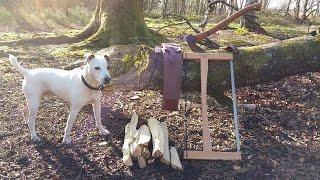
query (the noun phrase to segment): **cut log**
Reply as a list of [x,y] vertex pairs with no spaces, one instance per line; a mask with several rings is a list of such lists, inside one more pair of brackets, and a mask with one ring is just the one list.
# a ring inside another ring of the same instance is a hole
[[149,159],[151,154],[148,148],[149,147],[143,147],[142,151],[142,155],[145,159]]
[[137,129],[136,129],[138,122],[138,117],[136,113],[134,112],[131,118],[130,125],[130,137],[132,137],[131,141],[129,142],[133,142],[134,140],[134,136],[136,135]]
[[167,126],[165,122],[161,122],[160,125],[163,132],[163,140],[164,148],[163,155],[160,159],[160,162],[166,165],[170,165],[170,154],[169,145],[168,130]]
[[129,126],[129,134],[130,142],[129,140],[131,156],[136,157],[141,156],[142,149],[139,145],[137,139],[140,133],[140,131],[137,131],[136,126],[137,128],[138,121],[138,117],[136,113],[133,113],[130,123],[128,124]]
[[147,162],[149,164],[150,164],[154,163],[155,159],[156,158],[150,158],[152,159],[148,159]]
[[164,146],[163,145],[163,132],[158,121],[154,118],[150,118],[148,121],[148,125],[150,129],[152,135],[153,147],[152,156],[155,157],[162,157],[163,155]]
[[138,139],[134,139],[136,140],[130,145],[131,156],[136,157],[142,156],[141,155],[143,147],[138,144]]
[[133,166],[130,150],[130,139],[131,141],[130,132],[130,126],[128,123],[125,127],[125,133],[124,142],[122,150],[123,154],[123,160],[122,158],[124,165],[129,166]]
[[145,168],[146,166],[146,160],[143,156],[139,156],[138,159],[138,164],[140,168]]
[[170,148],[171,160],[171,164],[172,168],[176,169],[177,170],[183,170],[181,162],[177,151],[175,147],[171,146]]
[[143,125],[139,128],[140,132],[139,138],[138,143],[138,144],[142,146],[146,146],[144,147],[148,146],[149,142],[151,138],[151,136],[150,131],[148,126],[144,125]]

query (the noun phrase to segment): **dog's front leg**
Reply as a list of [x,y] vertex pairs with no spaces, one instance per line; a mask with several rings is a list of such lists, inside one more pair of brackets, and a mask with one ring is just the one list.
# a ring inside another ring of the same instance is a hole
[[93,104],[93,108],[95,120],[96,126],[99,130],[102,135],[108,135],[110,133],[107,129],[106,130],[103,126],[101,122],[101,106],[100,99],[99,101],[95,101]]
[[71,106],[71,110],[68,118],[66,128],[65,126],[65,131],[64,136],[62,142],[62,143],[66,144],[70,144],[71,143],[71,139],[70,135],[72,128],[73,125],[77,116],[78,112],[80,111],[81,107],[79,107]]

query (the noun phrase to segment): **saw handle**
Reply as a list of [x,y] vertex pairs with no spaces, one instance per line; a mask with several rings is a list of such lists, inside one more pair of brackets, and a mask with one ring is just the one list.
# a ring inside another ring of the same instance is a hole
[[236,12],[226,19],[221,22],[211,29],[207,31],[193,35],[188,35],[186,38],[186,40],[190,48],[194,51],[199,52],[200,50],[198,46],[194,43],[197,43],[208,37],[229,24],[236,19],[251,11],[260,11],[262,6],[262,3],[256,3],[251,5],[250,5]]

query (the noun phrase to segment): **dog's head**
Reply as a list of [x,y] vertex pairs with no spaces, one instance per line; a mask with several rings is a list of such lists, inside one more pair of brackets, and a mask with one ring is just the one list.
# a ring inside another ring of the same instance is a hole
[[109,73],[109,70],[111,66],[110,59],[110,57],[106,55],[99,55],[87,54],[89,55],[85,55],[84,59],[85,67],[85,72],[87,76],[89,76],[98,82],[99,82],[100,85],[104,85],[109,83],[111,81],[111,77]]

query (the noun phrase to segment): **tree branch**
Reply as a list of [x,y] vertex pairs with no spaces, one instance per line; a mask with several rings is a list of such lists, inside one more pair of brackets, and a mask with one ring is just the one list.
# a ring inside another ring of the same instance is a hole
[[165,28],[173,26],[187,23],[186,21],[182,21],[184,22],[175,23],[167,25],[164,26],[160,28],[156,31],[157,33],[161,30]]

